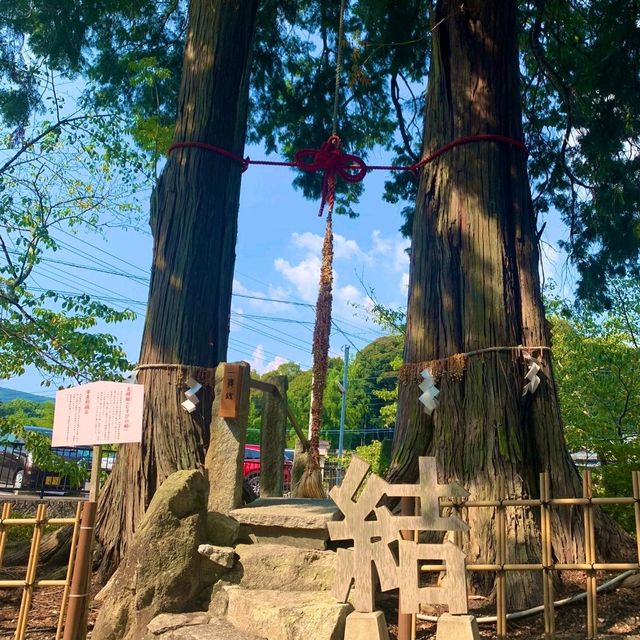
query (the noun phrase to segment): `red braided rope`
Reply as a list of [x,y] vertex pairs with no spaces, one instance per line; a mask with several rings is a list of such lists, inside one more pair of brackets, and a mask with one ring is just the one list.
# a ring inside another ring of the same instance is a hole
[[191,141],[173,143],[168,150],[168,154],[177,149],[186,148],[198,148],[216,153],[239,163],[244,173],[251,164],[257,165],[293,167],[309,172],[323,170],[322,195],[319,215],[322,215],[325,204],[329,202],[332,207],[335,193],[335,181],[337,176],[348,183],[356,183],[363,180],[367,172],[375,170],[402,171],[411,171],[414,175],[418,174],[419,169],[456,147],[476,142],[498,142],[516,147],[528,157],[528,150],[524,142],[499,134],[479,134],[455,139],[411,165],[367,165],[364,160],[355,155],[345,153],[340,150],[341,142],[338,136],[333,135],[317,149],[308,148],[300,149],[295,153],[293,161],[252,160],[248,157],[243,158],[225,149],[207,143]]

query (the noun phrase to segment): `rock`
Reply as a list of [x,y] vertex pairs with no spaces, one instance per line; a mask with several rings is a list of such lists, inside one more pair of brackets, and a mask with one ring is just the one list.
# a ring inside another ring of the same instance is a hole
[[330,591],[333,587],[335,576],[336,553],[332,551],[308,550],[282,545],[264,544],[238,545],[235,550],[240,562],[224,577],[228,582],[234,582],[247,589],[279,589],[285,591]]
[[94,596],[94,600],[98,602],[102,602],[109,597],[109,594],[114,584],[115,572],[109,579],[99,592]]
[[216,564],[226,568],[232,568],[235,562],[235,551],[233,547],[222,547],[209,544],[205,544],[198,547],[198,553],[207,558]]
[[236,628],[253,632],[270,640],[341,640],[344,636],[345,618],[354,610],[350,604],[337,603],[330,593],[302,591],[294,592],[285,592],[274,590],[250,590],[237,587],[228,589],[229,602],[227,618]]
[[229,514],[241,524],[240,537],[263,543],[285,544],[310,549],[325,549],[329,540],[327,522],[342,518],[340,512],[332,500],[321,500],[297,498],[260,498],[247,506],[232,510]]
[[632,574],[625,578],[619,586],[625,588],[636,588],[640,587],[640,572],[635,572],[637,573]]
[[150,633],[145,636],[145,640],[267,640],[251,633],[236,629],[226,621],[214,618],[205,624],[196,624],[172,629],[158,634]]
[[183,470],[172,474],[159,488],[141,522],[128,551],[115,574],[111,586],[106,594],[92,634],[92,640],[138,640],[145,636],[147,624],[160,613],[173,613],[188,610],[188,604],[225,571],[197,554],[198,545],[205,542],[207,510],[207,482],[201,471]]
[[213,545],[222,546],[231,546],[237,541],[239,532],[239,523],[234,519],[224,514],[213,511],[207,514],[207,541]]
[[208,614],[199,612],[191,613],[168,614],[164,613],[157,616],[147,625],[147,630],[152,634],[157,635],[180,628],[201,624],[207,624],[211,618]]
[[226,615],[228,607],[228,588],[234,588],[237,586],[223,580],[219,580],[213,587],[208,609],[208,613],[213,617],[220,618],[224,618]]

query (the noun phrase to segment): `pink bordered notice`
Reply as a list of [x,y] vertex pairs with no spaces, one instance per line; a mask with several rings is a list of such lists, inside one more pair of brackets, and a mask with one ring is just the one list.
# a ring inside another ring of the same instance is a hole
[[67,446],[113,444],[140,442],[142,438],[142,417],[144,386],[137,384],[110,382],[95,382],[68,389],[59,390],[56,395],[52,443],[54,447]]

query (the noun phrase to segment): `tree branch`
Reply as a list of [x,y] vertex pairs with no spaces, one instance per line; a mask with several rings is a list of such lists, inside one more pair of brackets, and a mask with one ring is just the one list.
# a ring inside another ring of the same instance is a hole
[[411,147],[411,142],[410,137],[407,132],[400,102],[400,94],[397,80],[398,74],[394,72],[391,76],[391,97],[395,110],[400,132],[404,145],[405,150],[408,155],[414,162],[418,160],[418,156]]

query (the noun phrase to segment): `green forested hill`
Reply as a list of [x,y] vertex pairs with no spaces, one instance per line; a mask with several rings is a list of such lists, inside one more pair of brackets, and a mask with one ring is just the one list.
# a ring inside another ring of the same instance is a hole
[[52,399],[47,397],[38,395],[0,387],[0,403],[8,402],[17,399],[21,399],[32,402],[42,403],[52,401]]

